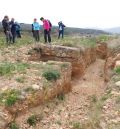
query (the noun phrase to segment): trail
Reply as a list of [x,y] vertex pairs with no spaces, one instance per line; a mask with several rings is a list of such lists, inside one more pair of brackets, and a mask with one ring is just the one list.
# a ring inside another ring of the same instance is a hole
[[37,107],[30,110],[28,114],[20,117],[16,120],[20,122],[21,124],[21,129],[24,129],[25,124],[22,124],[25,122],[23,122],[30,114],[34,113],[39,114],[41,109],[44,113],[43,116],[42,121],[38,123],[36,127],[32,128],[35,129],[72,129],[71,123],[76,122],[83,122],[89,119],[90,103],[90,97],[93,95],[99,96],[100,95],[103,93],[106,87],[104,82],[103,73],[104,61],[100,59],[97,59],[96,61],[87,68],[85,74],[82,78],[73,80],[72,83],[73,88],[71,93],[70,93],[65,96],[65,100],[62,102],[56,101],[51,103],[51,102],[45,105],[41,108],[42,107]]

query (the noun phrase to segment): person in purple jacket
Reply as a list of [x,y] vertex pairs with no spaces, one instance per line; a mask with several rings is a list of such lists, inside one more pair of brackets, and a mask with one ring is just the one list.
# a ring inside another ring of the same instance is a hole
[[58,21],[59,28],[58,32],[59,30],[58,39],[59,39],[62,34],[62,38],[64,38],[64,28],[66,27],[62,22],[61,20],[59,23]]

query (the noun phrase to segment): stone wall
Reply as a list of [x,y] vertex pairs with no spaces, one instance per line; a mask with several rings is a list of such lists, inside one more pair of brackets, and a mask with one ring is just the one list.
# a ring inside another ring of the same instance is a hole
[[37,60],[42,61],[46,61],[51,60],[65,62],[70,62],[72,65],[72,75],[74,76],[78,75],[82,76],[84,73],[86,67],[96,60],[96,48],[84,48],[80,47],[80,48],[71,47],[61,46],[54,45],[50,46],[46,45],[41,44],[43,45],[38,46],[32,50],[31,49],[29,53],[30,55],[29,60],[36,61],[34,60],[39,61]]

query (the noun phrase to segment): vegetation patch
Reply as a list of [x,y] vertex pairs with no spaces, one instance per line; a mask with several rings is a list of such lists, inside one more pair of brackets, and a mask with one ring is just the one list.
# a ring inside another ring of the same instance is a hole
[[7,90],[1,94],[0,95],[0,102],[6,105],[7,106],[11,106],[15,104],[19,99],[20,92],[18,90],[12,89],[11,90]]
[[32,115],[27,119],[27,123],[31,126],[36,126],[37,120],[37,116],[36,115]]
[[120,67],[119,67],[115,69],[115,72],[119,74],[120,74]]
[[72,125],[73,126],[72,129],[82,129],[82,127],[80,123],[81,122],[73,122]]
[[22,77],[18,77],[17,76],[16,81],[20,83],[24,83],[25,81],[25,77],[23,75]]
[[44,71],[45,72],[41,75],[44,77],[49,81],[55,81],[60,78],[60,72],[57,70],[50,69],[52,70],[48,69],[50,70]]
[[57,96],[58,100],[63,101],[65,100],[65,95],[66,94],[62,93],[58,95]]
[[15,72],[16,70],[18,72],[22,72],[26,70],[29,66],[29,64],[23,63],[15,63],[15,64],[8,62],[3,62],[5,63],[0,63],[0,76],[9,75]]
[[111,37],[108,35],[101,35],[97,37],[97,41],[102,42],[108,41]]
[[15,122],[11,122],[9,126],[9,129],[19,129],[19,127]]

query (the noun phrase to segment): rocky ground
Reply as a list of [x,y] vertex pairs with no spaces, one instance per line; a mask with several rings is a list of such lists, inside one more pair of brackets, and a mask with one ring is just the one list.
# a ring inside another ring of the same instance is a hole
[[72,83],[73,88],[72,92],[65,96],[64,100],[62,102],[59,100],[54,100],[54,102],[46,104],[46,105],[41,108],[42,107],[38,107],[31,110],[25,115],[18,118],[17,121],[19,124],[21,129],[29,128],[28,125],[27,123],[26,125],[26,119],[32,114],[40,114],[40,111],[43,110],[42,116],[42,120],[41,121],[37,123],[36,127],[31,127],[31,129],[33,128],[36,129],[71,129],[76,128],[81,129],[82,123],[84,123],[88,122],[91,118],[91,110],[90,112],[92,98],[95,96],[100,97],[102,93],[103,95],[105,88],[106,90],[106,85],[104,82],[103,75],[103,71],[100,69],[103,69],[104,63],[104,61],[99,59],[86,70],[86,74],[79,80],[73,80]]
[[[59,98],[56,98],[53,100],[44,104],[44,105],[40,106],[30,109],[25,113],[21,113],[16,119],[15,121],[15,125],[18,125],[20,129],[120,129],[120,78],[120,74],[113,72],[113,75],[110,81],[107,83],[104,82],[104,72],[103,70],[105,61],[101,59],[97,59],[96,61],[87,68],[83,77],[74,79],[72,81],[72,88],[73,86],[72,92],[71,92],[64,96],[64,95]],[[34,45],[28,45],[15,49],[14,47],[6,48],[3,50],[1,50],[0,58],[2,62],[3,61],[18,62],[22,60],[22,62],[26,63],[29,56],[27,53]],[[28,125],[28,120],[31,116],[35,116],[38,118],[34,121],[35,125],[31,127],[29,123]],[[2,77],[0,81],[1,82],[0,86],[2,87],[2,85],[4,80]],[[6,85],[11,84],[10,80]],[[32,79],[31,78],[27,79],[32,81]],[[32,71],[28,71],[29,74]],[[37,80],[33,80],[34,83]],[[10,128],[13,129],[18,129],[16,128]],[[117,46],[118,44],[120,42],[117,42]],[[38,81],[39,83],[39,78]]]

